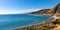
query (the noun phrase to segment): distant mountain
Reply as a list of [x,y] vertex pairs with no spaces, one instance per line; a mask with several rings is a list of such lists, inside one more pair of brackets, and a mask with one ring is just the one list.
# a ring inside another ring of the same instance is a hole
[[39,15],[48,14],[52,15],[56,14],[60,14],[60,2],[59,4],[54,7],[55,8],[49,9],[43,9],[35,12],[29,13],[31,14],[35,14]]
[[30,13],[32,14],[41,14],[45,12],[51,10],[49,9],[44,9],[34,12]]

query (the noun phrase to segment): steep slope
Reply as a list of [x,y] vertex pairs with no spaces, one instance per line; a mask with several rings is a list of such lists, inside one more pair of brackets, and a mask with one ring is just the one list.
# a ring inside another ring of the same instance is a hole
[[47,11],[53,14],[57,14],[56,13],[60,14],[60,3],[57,5],[49,11]]

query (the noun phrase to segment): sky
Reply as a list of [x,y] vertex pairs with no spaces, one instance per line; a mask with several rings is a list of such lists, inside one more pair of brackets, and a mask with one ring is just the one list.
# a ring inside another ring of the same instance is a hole
[[58,4],[59,2],[60,4],[60,0],[0,0],[0,14],[15,14],[22,13],[26,13],[30,12],[37,11],[41,9],[48,9],[52,8]]

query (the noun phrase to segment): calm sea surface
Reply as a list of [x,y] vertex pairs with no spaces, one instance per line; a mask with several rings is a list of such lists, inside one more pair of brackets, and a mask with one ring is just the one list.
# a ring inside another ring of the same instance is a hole
[[36,16],[25,14],[12,14],[10,15],[0,15],[0,30],[11,30],[9,29],[20,27],[28,25],[40,23],[44,21],[46,21],[51,18],[47,16]]

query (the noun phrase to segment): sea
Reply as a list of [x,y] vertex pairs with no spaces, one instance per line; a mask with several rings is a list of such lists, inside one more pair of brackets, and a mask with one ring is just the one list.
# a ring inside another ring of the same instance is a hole
[[47,21],[50,20],[50,16],[41,16],[43,15],[38,16],[26,14],[8,14],[6,15],[0,15],[0,30],[12,30],[12,28],[15,28],[24,26],[31,25],[43,22],[43,21]]

